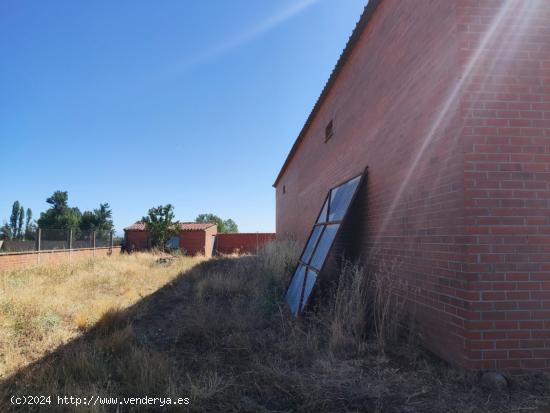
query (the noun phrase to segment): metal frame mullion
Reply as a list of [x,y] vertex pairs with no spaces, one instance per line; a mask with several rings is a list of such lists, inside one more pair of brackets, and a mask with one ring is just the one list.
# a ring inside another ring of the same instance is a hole
[[328,221],[324,223],[318,223],[314,224],[314,227],[319,226],[323,226],[332,225],[341,224],[343,220],[336,220],[334,221]]
[[[307,278],[307,272],[309,268],[313,268],[310,264],[314,254],[315,253],[320,241],[322,238],[326,228],[326,225],[323,225],[323,227],[319,236],[312,250],[312,252],[307,263],[303,264],[305,267],[305,272],[301,290],[300,299],[298,309],[301,309],[303,300],[305,287]],[[329,208],[327,208],[327,217],[328,215]],[[329,206],[330,208],[330,199],[329,202]],[[298,262],[302,262],[301,260]],[[329,196],[330,198],[330,193]]]

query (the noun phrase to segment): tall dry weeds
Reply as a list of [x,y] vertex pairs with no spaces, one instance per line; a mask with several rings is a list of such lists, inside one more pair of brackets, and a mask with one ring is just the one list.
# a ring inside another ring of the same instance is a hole
[[366,338],[367,329],[369,325],[368,314],[368,279],[363,268],[348,262],[345,262],[342,267],[338,281],[334,299],[334,304],[329,315],[330,321],[330,338],[329,343],[331,350],[336,352],[352,348],[360,350]]
[[373,324],[377,346],[380,352],[384,353],[388,345],[395,342],[403,325],[405,316],[404,305],[404,295],[406,292],[406,285],[402,280],[398,272],[398,265],[396,259],[380,259],[375,269],[371,270],[367,276],[367,289],[369,293],[369,305],[370,319]]
[[348,352],[352,351],[361,353],[374,343],[381,354],[385,353],[387,346],[395,342],[403,325],[405,314],[403,304],[403,283],[400,279],[395,261],[382,260],[374,267],[366,268],[344,260],[338,276],[332,305],[324,315],[328,320],[330,334],[329,343],[331,350],[335,352]]

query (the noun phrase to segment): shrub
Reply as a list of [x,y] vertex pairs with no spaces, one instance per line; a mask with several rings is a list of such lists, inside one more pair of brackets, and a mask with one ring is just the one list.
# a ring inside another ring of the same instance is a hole
[[58,326],[60,322],[59,316],[57,314],[49,313],[45,313],[40,315],[37,319],[37,323],[40,328],[45,331],[51,330],[52,329]]

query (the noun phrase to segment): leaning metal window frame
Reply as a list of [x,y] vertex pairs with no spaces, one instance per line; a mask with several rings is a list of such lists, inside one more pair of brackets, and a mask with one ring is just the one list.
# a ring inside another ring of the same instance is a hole
[[[333,247],[335,241],[354,201],[362,185],[367,174],[367,168],[362,173],[351,178],[331,188],[325,198],[315,222],[302,251],[300,257],[289,282],[286,289],[285,300],[290,307],[293,314],[297,317],[304,309],[309,301],[313,287],[319,275],[323,270]],[[331,200],[333,192],[341,188],[357,179],[358,181],[341,218],[330,220],[331,211]],[[312,263],[315,257],[326,230],[330,226],[337,226],[328,246],[323,246],[326,251],[322,260],[321,265],[315,266]],[[297,272],[303,268],[303,279],[301,282],[301,286],[297,286],[300,292],[297,308],[294,310],[291,302],[293,290],[292,290],[295,279],[299,282],[302,274]],[[310,272],[314,274],[313,282],[308,284]],[[316,231],[319,231],[312,245],[311,242]],[[310,289],[305,297],[306,288]],[[326,217],[321,221],[323,215]],[[308,255],[305,254],[309,248]]]

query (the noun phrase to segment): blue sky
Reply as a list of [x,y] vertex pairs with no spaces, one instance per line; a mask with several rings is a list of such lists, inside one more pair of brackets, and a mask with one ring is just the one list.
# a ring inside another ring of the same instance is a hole
[[291,146],[302,127],[364,7],[366,0],[194,1],[49,1],[1,0],[0,5],[0,223],[8,218],[14,199],[33,210],[35,217],[48,207],[44,200],[55,190],[68,190],[70,204],[84,210],[93,208],[101,202],[110,202],[117,231],[143,216],[151,206],[172,202],[178,219],[191,222],[201,211],[235,219],[241,231],[273,231],[275,227],[275,193],[271,186]]

